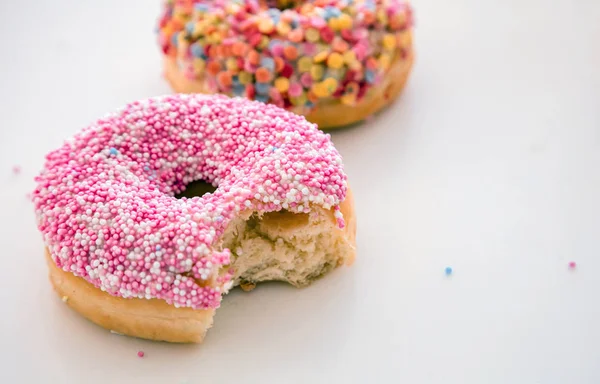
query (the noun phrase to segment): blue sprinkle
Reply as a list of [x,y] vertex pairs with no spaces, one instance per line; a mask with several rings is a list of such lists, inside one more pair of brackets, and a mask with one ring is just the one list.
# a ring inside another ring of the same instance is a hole
[[269,97],[264,95],[258,94],[255,97],[255,98],[257,101],[265,103],[268,102],[269,98]]
[[157,251],[161,249],[161,246],[159,245],[157,245],[156,248]]
[[243,96],[245,92],[245,86],[241,84],[234,84],[232,87],[232,89],[233,93],[237,96]]
[[149,166],[145,166],[143,167],[144,171],[149,171],[150,170]]
[[174,33],[171,38],[171,42],[175,48],[176,47],[178,46],[178,33]]
[[202,12],[204,12],[208,11],[209,7],[207,4],[200,3],[195,5],[195,10]]
[[293,28],[296,28],[298,25],[298,21],[295,19],[293,19],[290,24],[291,24],[292,29]]
[[306,107],[312,108],[314,105],[314,103],[310,101],[306,101],[305,104]]
[[264,83],[256,83],[255,87],[256,91],[257,94],[262,95],[268,95],[269,91],[270,87],[271,88],[270,84]]
[[445,270],[445,274],[448,276],[452,274],[453,273],[453,269],[450,267],[446,267]]
[[331,6],[327,6],[326,8],[325,6],[325,19],[328,20],[331,18],[340,16],[341,15],[341,11],[336,7]]
[[109,150],[110,155],[115,156],[118,154],[118,150],[116,148],[112,147]]
[[232,78],[232,84],[234,85],[238,85],[239,83],[239,76],[237,75],[233,75]]
[[271,8],[267,11],[272,20],[274,24],[277,24],[279,22],[280,18],[281,11],[279,9],[275,8]]
[[195,27],[195,23],[193,21],[186,23],[186,31],[189,35],[193,34],[194,29]]
[[271,146],[271,151],[274,152],[279,148],[275,146],[273,146],[272,148]]
[[269,57],[265,57],[261,59],[261,66],[266,68],[270,71],[274,71],[275,65],[274,59]]
[[191,52],[194,57],[202,57],[204,54],[204,48],[197,42],[191,45]]
[[375,82],[376,76],[375,72],[371,70],[367,70],[365,74],[366,81],[371,84],[372,84]]

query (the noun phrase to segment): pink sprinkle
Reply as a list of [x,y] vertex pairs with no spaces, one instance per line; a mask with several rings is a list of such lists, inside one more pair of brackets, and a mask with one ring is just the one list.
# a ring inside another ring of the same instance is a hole
[[142,358],[146,355],[145,354],[144,352],[140,350],[140,352],[139,350],[137,354],[138,356],[138,357]]
[[302,94],[302,87],[300,84],[296,83],[292,83],[289,87],[288,94],[293,97],[296,97]]
[[303,74],[300,79],[301,84],[306,88],[310,88],[313,82],[313,80],[310,74],[310,73],[307,72]]
[[576,267],[576,262],[572,261],[568,263],[568,265],[570,269],[575,269]]
[[14,175],[15,174],[20,174],[21,172],[21,167],[17,165],[15,165],[12,170],[13,170]]

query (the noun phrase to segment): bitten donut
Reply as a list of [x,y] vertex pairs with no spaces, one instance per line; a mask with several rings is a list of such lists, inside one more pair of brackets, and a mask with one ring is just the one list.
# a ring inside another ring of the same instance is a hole
[[173,0],[167,1],[159,23],[159,43],[164,54],[165,76],[175,91],[187,93],[223,93],[268,102],[304,116],[324,129],[344,126],[364,119],[387,105],[400,93],[407,79],[413,60],[411,32],[412,20],[411,8],[405,0],[335,0],[287,1],[260,3],[255,0]]
[[[352,263],[355,256],[355,217],[341,158],[328,137],[305,119],[274,106],[244,99],[202,95],[174,95],[133,102],[116,113],[101,119],[48,155],[33,195],[38,226],[43,235],[52,285],[68,305],[92,321],[115,332],[142,338],[175,342],[200,342],[211,325],[214,312],[226,292],[237,284],[249,289],[261,281],[278,280],[302,287],[338,266]],[[175,198],[194,180],[203,180],[216,186],[214,192],[189,198]]]

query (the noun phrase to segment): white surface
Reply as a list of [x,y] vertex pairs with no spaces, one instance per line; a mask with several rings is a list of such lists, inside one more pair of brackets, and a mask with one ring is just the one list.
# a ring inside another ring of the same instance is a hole
[[[405,94],[394,106],[367,124],[332,135],[343,156],[355,193],[359,223],[358,261],[352,268],[344,268],[302,291],[279,285],[262,286],[250,294],[236,292],[227,297],[203,346],[181,346],[147,342],[114,335],[91,324],[66,308],[50,289],[32,209],[25,196],[43,163],[43,155],[92,120],[130,100],[170,92],[161,77],[160,57],[152,35],[159,4],[146,1],[47,1],[0,1],[0,39],[3,57],[0,63],[0,181],[2,261],[0,383],[224,383],[228,382],[345,383],[600,383],[600,171],[600,1],[591,0],[569,1],[527,0],[415,0],[417,63]],[[448,280],[442,271],[449,264],[456,272]],[[579,263],[576,272],[566,268],[570,259]],[[12,165],[21,165],[22,174],[12,175]],[[140,349],[147,354],[143,360],[135,355]]]

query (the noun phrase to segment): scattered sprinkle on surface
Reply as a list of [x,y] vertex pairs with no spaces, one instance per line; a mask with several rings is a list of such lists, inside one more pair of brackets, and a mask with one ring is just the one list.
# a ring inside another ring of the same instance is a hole
[[14,165],[16,166],[13,166],[12,170],[13,174],[17,175],[20,174],[22,169],[21,168],[19,165]]
[[575,269],[577,265],[575,261],[572,261],[568,263],[568,267],[571,269]]
[[62,296],[62,301],[66,303],[68,300],[68,296]]
[[447,276],[448,276],[452,275],[453,271],[454,270],[450,267],[446,267],[444,271]]
[[[173,95],[133,102],[116,113],[99,120],[47,156],[45,168],[36,179],[37,185],[33,197],[39,229],[57,266],[82,278],[111,295],[127,298],[159,298],[177,307],[214,308],[219,307],[222,292],[232,275],[220,269],[230,263],[230,250],[219,248],[219,241],[230,221],[243,211],[262,213],[283,210],[307,213],[316,205],[333,210],[340,229],[345,225],[339,205],[346,195],[347,184],[341,158],[326,134],[304,118],[268,104],[223,96],[187,95]],[[204,180],[219,187],[213,192],[200,197],[176,199],[174,195],[181,192],[193,180]]]
[[144,351],[141,351],[141,350],[137,352],[137,356],[141,358],[143,358],[145,355]]

